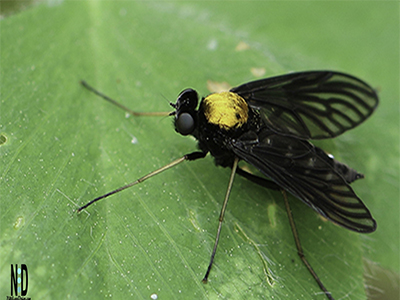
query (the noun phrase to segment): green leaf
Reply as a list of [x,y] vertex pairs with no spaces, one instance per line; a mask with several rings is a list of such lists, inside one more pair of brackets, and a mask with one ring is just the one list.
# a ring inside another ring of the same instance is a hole
[[[286,299],[326,299],[298,257],[280,193],[267,190],[238,177],[235,181],[224,222],[215,262],[207,286],[201,283],[212,251],[220,210],[230,174],[228,169],[215,167],[211,157],[195,162],[186,162],[128,190],[101,201],[79,214],[74,211],[88,201],[138,178],[197,148],[194,140],[175,134],[169,118],[145,117],[126,117],[124,112],[85,90],[79,83],[82,78],[111,97],[136,111],[166,111],[182,89],[190,86],[207,95],[207,81],[226,82],[234,86],[256,78],[252,68],[266,71],[264,77],[295,70],[332,69],[348,72],[369,82],[379,90],[381,104],[374,116],[359,128],[323,145],[326,150],[366,175],[366,179],[353,185],[378,222],[378,232],[362,236],[321,220],[317,214],[293,197],[289,198],[305,254],[322,281],[335,298],[366,299],[363,276],[363,258],[399,275],[399,112],[399,31],[398,4],[394,2],[239,2],[67,1],[43,3],[1,20],[0,195],[1,199],[0,230],[0,298],[10,295],[10,264],[27,264],[29,277],[28,296],[34,299],[78,299],[124,298],[149,299],[154,293],[161,299],[245,299],[249,298]],[[238,44],[249,47],[238,51]]]

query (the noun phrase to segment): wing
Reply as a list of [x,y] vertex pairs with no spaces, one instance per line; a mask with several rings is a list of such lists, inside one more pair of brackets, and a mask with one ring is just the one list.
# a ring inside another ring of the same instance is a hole
[[366,83],[352,76],[342,73],[327,71],[310,71],[289,74],[255,81],[242,85],[230,90],[243,97],[252,108],[259,110],[265,125],[276,132],[305,139],[318,139],[331,138],[339,135],[346,131],[355,127],[364,121],[373,113],[379,102],[376,92]]
[[231,143],[232,151],[239,157],[257,168],[266,176],[301,200],[320,214],[333,222],[351,230],[365,233],[374,231],[377,226],[368,209],[354,192],[349,183],[363,176],[354,170],[336,161],[320,149],[306,141],[286,136],[277,135],[269,130],[265,130],[258,135],[252,131]]

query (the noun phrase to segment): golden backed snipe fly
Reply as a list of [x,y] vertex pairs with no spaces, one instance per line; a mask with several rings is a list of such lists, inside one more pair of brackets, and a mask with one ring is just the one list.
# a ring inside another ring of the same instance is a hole
[[[213,156],[217,166],[230,167],[231,173],[227,190],[220,214],[216,237],[210,260],[203,282],[207,282],[214,260],[221,231],[225,210],[236,173],[266,188],[283,191],[285,205],[297,249],[298,254],[320,288],[329,300],[333,298],[304,256],[289,204],[285,192],[287,191],[313,209],[323,217],[345,228],[361,233],[369,233],[375,231],[376,223],[368,209],[349,184],[365,176],[337,160],[312,144],[310,140],[334,138],[364,122],[375,110],[379,101],[376,92],[366,83],[357,78],[347,74],[329,71],[307,71],[278,76],[249,82],[234,88],[227,92],[213,93],[201,99],[200,106],[197,92],[192,89],[185,89],[179,95],[175,103],[170,103],[174,111],[166,114],[174,118],[175,131],[184,136],[191,135],[197,140],[199,150],[188,154],[124,186],[92,200],[78,209],[78,212],[98,201],[142,182],[185,161],[192,161],[203,158],[209,153]],[[134,112],[91,87],[82,80],[82,85],[99,96],[134,115],[162,115],[166,113],[146,113]],[[264,177],[253,174],[238,166],[240,159],[257,168]]]

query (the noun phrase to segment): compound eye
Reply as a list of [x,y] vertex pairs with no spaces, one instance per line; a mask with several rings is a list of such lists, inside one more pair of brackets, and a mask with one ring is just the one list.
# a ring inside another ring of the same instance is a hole
[[187,135],[192,133],[194,129],[195,125],[195,123],[193,117],[188,113],[184,112],[179,115],[176,120],[175,125],[178,132],[183,135]]
[[188,88],[181,92],[178,97],[176,105],[178,110],[193,110],[197,107],[198,101],[198,95],[196,91],[192,89]]

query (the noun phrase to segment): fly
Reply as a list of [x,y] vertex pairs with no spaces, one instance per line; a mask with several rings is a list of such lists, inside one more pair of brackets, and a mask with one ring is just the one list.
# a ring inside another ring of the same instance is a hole
[[[201,99],[200,104],[197,92],[192,89],[186,89],[180,93],[175,103],[170,104],[174,110],[170,113],[146,113],[134,112],[96,90],[83,81],[82,85],[99,96],[134,115],[168,115],[174,118],[175,131],[184,136],[191,135],[197,140],[199,150],[185,155],[129,184],[94,199],[78,209],[78,212],[98,201],[142,182],[185,161],[192,161],[203,158],[209,153],[214,157],[216,165],[231,168],[231,173],[225,197],[220,214],[216,237],[210,260],[203,282],[207,282],[214,260],[222,227],[224,215],[235,175],[238,174],[266,188],[282,191],[285,205],[298,253],[304,264],[328,299],[334,299],[314,271],[304,255],[285,191],[287,191],[330,221],[350,230],[361,233],[369,233],[376,230],[376,223],[368,209],[350,186],[353,181],[364,177],[364,175],[342,163],[312,144],[309,140],[334,138],[364,122],[375,110],[379,101],[375,90],[366,83],[357,78],[347,74],[330,71],[307,71],[278,76],[254,81],[236,87],[227,92],[215,93]],[[242,160],[257,168],[265,177],[255,175],[237,165]]]

